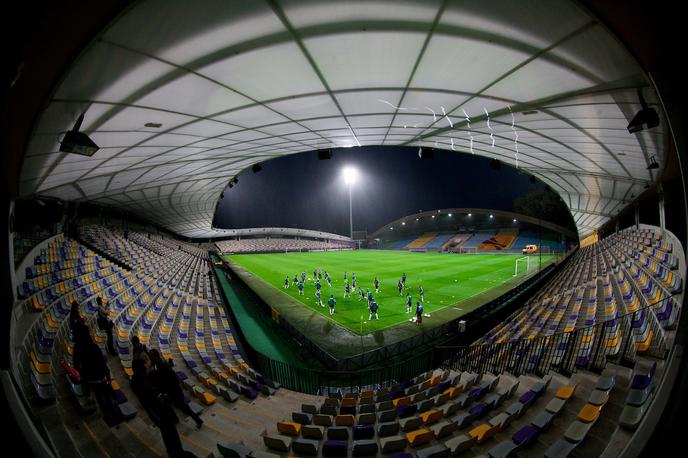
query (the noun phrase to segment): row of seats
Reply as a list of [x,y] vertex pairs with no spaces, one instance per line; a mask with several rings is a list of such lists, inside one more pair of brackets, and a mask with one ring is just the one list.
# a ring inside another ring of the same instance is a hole
[[271,252],[300,251],[323,250],[352,249],[354,246],[352,242],[334,240],[326,241],[303,239],[273,238],[253,238],[249,239],[228,240],[216,242],[217,249],[222,253],[248,253]]
[[[675,325],[681,300],[673,296],[681,290],[680,273],[676,270],[668,272],[669,266],[661,264],[664,271],[647,266],[645,256],[632,248],[621,234],[604,240],[599,243],[578,251],[562,270],[528,303],[486,334],[476,344],[516,342],[522,339],[533,339],[580,330],[583,336],[576,364],[582,366],[588,363],[596,336],[595,324],[604,323],[603,334],[606,355],[616,355],[620,348],[621,338],[620,317],[634,314],[632,324],[636,350],[640,353],[647,351],[653,340],[662,338],[663,329],[672,329]],[[653,243],[659,245],[664,242],[655,238]],[[563,335],[564,344],[567,338]]]

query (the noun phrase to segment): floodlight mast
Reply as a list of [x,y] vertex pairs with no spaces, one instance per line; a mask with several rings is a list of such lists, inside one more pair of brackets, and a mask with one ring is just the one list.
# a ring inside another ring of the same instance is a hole
[[349,199],[349,208],[350,230],[350,237],[353,241],[353,235],[352,212],[352,187],[356,180],[357,174],[356,168],[349,167],[345,167],[342,172],[343,174],[344,180],[348,187]]

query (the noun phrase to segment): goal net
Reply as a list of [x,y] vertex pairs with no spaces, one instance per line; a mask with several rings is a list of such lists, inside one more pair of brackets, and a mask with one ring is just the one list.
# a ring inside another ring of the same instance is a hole
[[477,247],[460,247],[459,249],[459,253],[466,254],[477,254]]
[[515,267],[514,276],[527,273],[530,269],[530,257],[525,256],[527,257],[522,257],[515,260]]

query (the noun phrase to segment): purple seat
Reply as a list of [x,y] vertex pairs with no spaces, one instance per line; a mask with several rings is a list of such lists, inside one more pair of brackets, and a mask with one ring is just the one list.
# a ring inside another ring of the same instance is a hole
[[255,399],[257,397],[257,393],[256,391],[251,389],[244,386],[240,387],[241,394],[251,399]]
[[355,425],[352,427],[353,433],[353,440],[366,439],[371,439],[374,437],[375,431],[374,427],[371,425]]
[[512,440],[519,446],[524,446],[531,442],[538,434],[539,432],[538,428],[537,428],[532,425],[527,425],[523,427],[512,436]]
[[323,456],[347,456],[348,452],[348,442],[341,440],[325,440],[322,450]]
[[519,402],[520,402],[526,406],[533,402],[537,396],[537,395],[534,391],[529,391],[525,393],[519,398]]
[[482,416],[491,410],[492,406],[491,404],[487,404],[487,403],[482,402],[472,406],[469,410],[469,414],[475,415],[475,418],[478,418]]
[[127,401],[127,397],[126,396],[123,392],[122,390],[114,390],[113,393],[113,399],[119,404],[121,404]]
[[648,387],[651,383],[654,377],[656,370],[656,361],[652,366],[649,373],[646,375],[641,374],[637,374],[633,377],[631,389],[644,389]]
[[356,407],[354,406],[343,406],[341,407],[340,408],[340,414],[343,415],[349,414],[354,415],[356,415]]
[[418,409],[416,404],[412,404],[410,405],[397,407],[397,413],[400,419],[401,418],[402,418],[410,416],[416,413]]

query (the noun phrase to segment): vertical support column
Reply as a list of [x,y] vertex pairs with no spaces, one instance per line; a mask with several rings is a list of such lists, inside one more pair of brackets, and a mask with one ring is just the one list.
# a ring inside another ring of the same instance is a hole
[[617,219],[615,223],[615,233],[618,233],[619,231],[619,220]]
[[639,228],[639,219],[640,221],[639,214],[639,207],[636,203],[635,209],[634,207],[635,225],[636,230],[640,229]]
[[659,187],[658,197],[658,201],[659,219],[660,226],[663,236],[665,233],[666,228],[665,225],[665,211],[664,198],[664,194],[661,183]]

